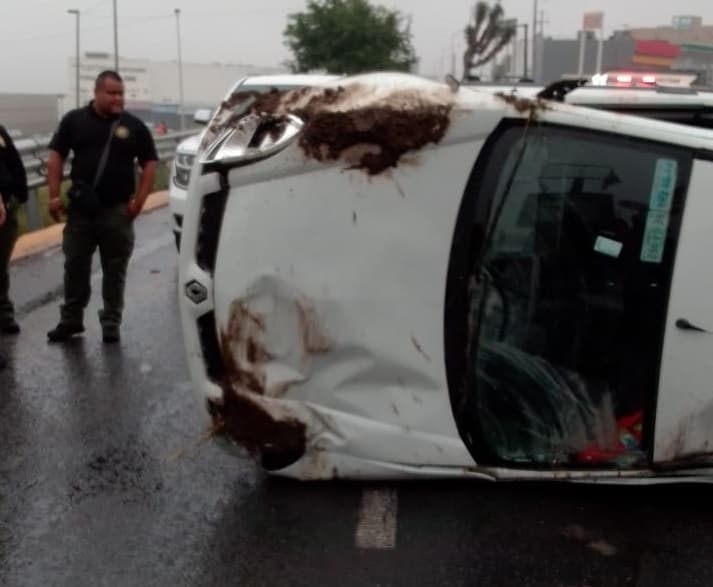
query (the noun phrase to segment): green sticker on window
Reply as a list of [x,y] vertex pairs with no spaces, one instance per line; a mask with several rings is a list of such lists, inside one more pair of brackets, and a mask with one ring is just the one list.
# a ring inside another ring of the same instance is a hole
[[662,158],[657,160],[650,199],[650,210],[657,211],[670,211],[677,181],[677,161],[673,159],[666,159]]
[[675,159],[661,158],[657,159],[650,199],[650,204],[643,238],[640,258],[642,262],[653,263],[661,263],[664,255],[670,212],[672,206],[677,180],[678,165]]
[[661,263],[665,248],[667,232],[669,221],[669,213],[666,211],[657,211],[653,210],[648,212],[640,257],[642,262],[655,263]]

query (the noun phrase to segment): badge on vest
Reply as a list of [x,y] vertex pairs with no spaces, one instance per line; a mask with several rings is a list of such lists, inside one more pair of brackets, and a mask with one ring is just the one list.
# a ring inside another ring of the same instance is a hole
[[125,139],[129,137],[129,129],[125,126],[121,125],[116,128],[115,132],[115,136],[120,139]]

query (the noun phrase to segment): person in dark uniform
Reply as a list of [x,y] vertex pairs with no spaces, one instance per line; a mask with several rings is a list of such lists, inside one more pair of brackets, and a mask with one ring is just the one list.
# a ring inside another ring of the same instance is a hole
[[[140,119],[124,111],[124,88],[122,79],[115,71],[105,71],[97,76],[93,101],[87,106],[70,112],[64,116],[51,142],[48,166],[49,212],[57,222],[65,210],[60,194],[64,163],[71,150],[73,154],[66,225],[63,232],[64,272],[64,302],[61,307],[59,324],[47,334],[50,342],[63,342],[84,331],[83,317],[91,295],[90,281],[92,256],[99,249],[103,275],[102,292],[104,305],[99,314],[104,343],[119,342],[124,300],[125,281],[128,263],[134,247],[134,232],[133,221],[141,211],[153,187],[157,160],[156,150],[150,131]],[[137,190],[135,183],[135,161],[142,167]]]
[[0,333],[7,335],[12,335],[20,333],[20,328],[15,319],[13,305],[9,297],[9,265],[13,248],[18,236],[18,228],[17,213],[19,206],[27,200],[28,193],[26,173],[20,156],[10,136],[4,127],[0,126],[0,201],[3,205],[3,222],[0,222]]
[[[4,198],[0,197],[0,229],[1,231],[6,222],[7,214],[3,199]],[[4,369],[7,365],[6,359],[0,354],[0,370]]]

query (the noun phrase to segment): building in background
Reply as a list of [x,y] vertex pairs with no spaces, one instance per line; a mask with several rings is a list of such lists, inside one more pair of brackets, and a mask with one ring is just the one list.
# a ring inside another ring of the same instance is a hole
[[[143,59],[131,59],[121,58],[119,62],[120,73],[125,83],[126,108],[152,127],[163,121],[170,130],[180,128],[178,66],[176,62],[162,62]],[[183,113],[189,126],[195,109],[204,108],[213,108],[220,102],[228,89],[240,78],[249,75],[283,73],[286,69],[275,67],[262,67],[246,64],[209,64],[183,63],[184,104]],[[85,106],[92,98],[95,79],[101,71],[114,68],[114,56],[108,53],[88,52],[80,56],[80,104]],[[64,101],[64,110],[70,110],[76,106],[76,59],[71,57],[68,62],[68,91]]]
[[[540,51],[540,66],[538,74],[538,81],[549,83],[567,77],[579,75],[580,38],[569,40],[543,39]],[[630,38],[621,37],[604,40],[602,54],[602,72],[624,68],[631,64],[637,42]],[[597,56],[599,41],[592,32],[581,33],[585,35],[585,49],[583,67],[583,75],[592,75],[596,73]]]
[[[535,45],[536,57],[536,68],[534,72],[528,68],[530,77],[537,83],[546,84],[568,77],[577,75],[579,67],[580,37],[569,39],[538,38]],[[630,38],[605,39],[602,52],[602,70],[617,69],[631,62],[635,51],[636,41]],[[504,54],[502,62],[506,76],[512,78],[523,76],[525,51],[523,41],[519,41]],[[596,72],[598,46],[599,42],[593,32],[582,32],[585,37],[585,48],[583,70],[584,75],[592,75]]]
[[50,133],[57,126],[62,107],[62,97],[55,94],[0,94],[0,122],[10,131],[14,138],[26,137],[34,135],[44,135]]
[[695,16],[674,16],[670,25],[646,28],[628,28],[624,31],[619,31],[619,34],[625,34],[637,40],[649,40],[666,41],[673,44],[683,45],[688,44],[694,44],[713,45],[713,25],[704,25],[701,17]]
[[651,69],[662,72],[669,70],[676,71],[685,71],[698,74],[700,83],[713,85],[713,25],[704,25],[701,16],[674,16],[671,25],[651,28],[631,28],[613,33],[614,38],[630,38],[636,41],[635,53],[632,58],[632,65],[637,69]]
[[[613,71],[645,72],[659,75],[685,73],[693,75],[698,84],[713,85],[713,26],[704,25],[700,17],[690,16],[678,16],[673,18],[672,25],[649,28],[632,28],[616,31],[603,43],[602,72]],[[538,38],[534,46],[537,67],[534,76],[536,82],[544,84],[579,74],[580,36],[570,39]],[[593,32],[578,33],[585,36],[585,51],[582,75],[589,76],[597,73],[598,40]],[[506,76],[520,76],[524,70],[523,58],[525,53],[523,43],[519,42],[507,51],[504,57]]]
[[[161,62],[142,59],[120,59],[120,72],[125,82],[127,109],[142,119],[152,128],[163,122],[170,131],[180,128],[178,67],[176,62]],[[62,115],[76,106],[76,61],[72,57],[68,62],[68,88],[66,94],[0,94],[0,122],[16,136],[48,135],[54,131]],[[286,72],[284,68],[249,65],[184,63],[183,69],[184,85],[184,114],[187,126],[191,126],[193,114],[198,108],[214,108],[233,84],[243,76]],[[95,79],[101,71],[114,68],[113,55],[106,53],[95,53],[87,52],[80,57],[80,104],[85,105],[92,99]]]

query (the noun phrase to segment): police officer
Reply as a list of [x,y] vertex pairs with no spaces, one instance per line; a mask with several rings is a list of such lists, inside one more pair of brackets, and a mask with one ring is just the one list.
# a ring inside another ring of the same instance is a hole
[[[5,206],[2,197],[0,197],[0,231],[5,224],[7,215]],[[7,365],[7,362],[1,354],[0,356],[0,370],[4,369]]]
[[28,193],[27,186],[26,173],[20,156],[11,138],[4,127],[0,126],[0,203],[3,209],[2,218],[0,222],[0,333],[8,335],[20,333],[20,328],[15,319],[13,305],[9,298],[9,264],[18,233],[17,211],[20,204],[26,202]]
[[[62,120],[51,142],[48,165],[49,211],[57,222],[65,210],[60,194],[64,163],[69,153],[73,152],[69,206],[63,235],[64,269],[64,302],[61,307],[59,324],[47,334],[50,342],[63,342],[84,331],[83,315],[91,295],[90,283],[92,256],[99,249],[103,275],[102,292],[104,305],[99,314],[104,343],[119,342],[127,267],[134,245],[133,221],[141,211],[153,187],[157,158],[156,150],[150,131],[140,119],[124,111],[124,88],[122,78],[114,71],[104,71],[96,78],[94,99],[88,106],[69,112]],[[142,169],[137,190],[134,178],[135,163],[137,159]]]

